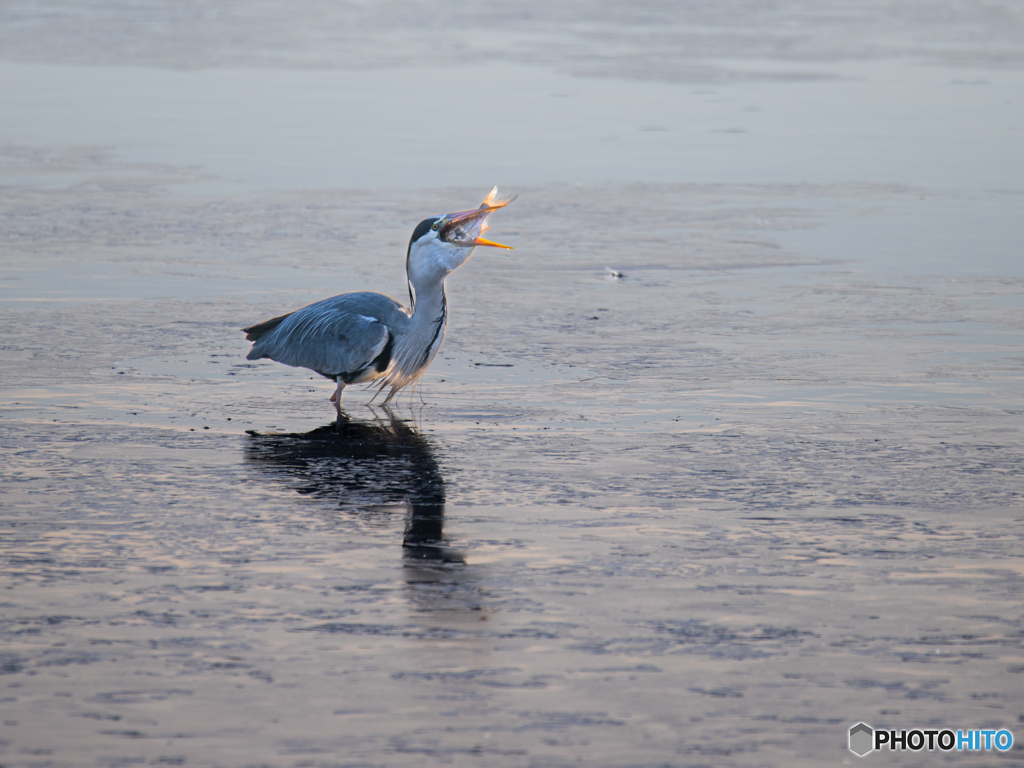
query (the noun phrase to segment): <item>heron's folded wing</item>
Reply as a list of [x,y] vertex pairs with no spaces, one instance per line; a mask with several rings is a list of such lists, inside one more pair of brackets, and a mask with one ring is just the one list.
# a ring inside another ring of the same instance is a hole
[[335,302],[325,301],[305,307],[284,319],[258,351],[264,355],[284,364],[306,368],[331,376],[342,374],[353,375],[367,368],[384,349],[389,339],[388,327],[375,317],[361,314],[357,311],[338,306]]

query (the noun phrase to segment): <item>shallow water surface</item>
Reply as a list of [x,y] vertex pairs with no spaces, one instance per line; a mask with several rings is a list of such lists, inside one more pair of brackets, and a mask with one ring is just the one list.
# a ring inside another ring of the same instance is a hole
[[[141,29],[135,14],[99,1],[81,4],[72,35],[59,5],[43,16],[27,4],[8,10],[1,90],[19,108],[0,123],[0,325],[1,562],[0,753],[8,765],[537,766],[807,766],[856,761],[845,745],[849,726],[1011,729],[1022,743],[1024,426],[1019,121],[1014,15],[961,8],[988,48],[929,13],[862,10],[841,24],[815,4],[743,14],[694,5],[687,20],[658,3],[643,6],[647,26],[601,13],[583,27],[570,8],[464,9],[453,29],[501,28],[486,46],[436,47],[410,24],[434,24],[412,8],[386,28],[371,8],[349,9],[346,48],[334,8],[306,2],[292,20],[275,4],[217,14],[155,4]],[[389,410],[368,404],[373,390],[346,388],[344,421],[333,425],[332,384],[310,372],[247,359],[242,327],[338,292],[370,289],[404,297],[403,253],[411,227],[431,212],[466,209],[496,181],[520,198],[492,218],[494,237],[517,250],[478,254],[448,280],[449,334],[428,375]],[[494,108],[450,125],[401,123],[411,107],[428,116],[490,81]],[[935,753],[872,754],[886,764],[933,765]]]
[[[470,69],[434,67],[370,70],[312,70],[220,69],[190,71],[0,63],[0,94],[9,108],[0,135],[4,141],[59,146],[82,144],[113,147],[124,161],[199,168],[222,182],[220,189],[411,188],[476,185],[483,176],[513,186],[564,181],[603,182],[829,183],[841,180],[994,190],[1018,188],[1024,161],[1017,149],[1024,126],[1024,74],[1013,69],[980,70],[984,85],[959,85],[955,68],[896,66],[889,62],[800,65],[807,78],[786,79],[766,73],[766,79],[704,87],[668,82],[573,77],[538,67],[497,63]],[[460,105],[458,94],[480,94],[478,103]]]

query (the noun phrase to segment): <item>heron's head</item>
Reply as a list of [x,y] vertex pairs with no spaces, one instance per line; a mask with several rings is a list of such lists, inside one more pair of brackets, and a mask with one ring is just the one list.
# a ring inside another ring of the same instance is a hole
[[511,249],[509,246],[487,240],[481,236],[491,227],[486,220],[491,213],[507,205],[515,197],[502,200],[497,199],[497,186],[489,193],[479,208],[432,217],[421,221],[412,234],[407,255],[407,271],[410,283],[415,283],[421,277],[439,276],[443,278],[467,261],[476,246],[487,246]]

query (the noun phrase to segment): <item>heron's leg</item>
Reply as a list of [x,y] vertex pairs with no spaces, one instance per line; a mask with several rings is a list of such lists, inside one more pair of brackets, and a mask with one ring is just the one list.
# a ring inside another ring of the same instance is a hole
[[371,406],[374,401],[380,394],[387,384],[386,380],[378,385],[374,384],[376,386],[376,390],[371,398],[367,403],[368,407],[370,404]]
[[387,406],[401,387],[396,385],[397,386],[393,386],[391,390],[381,405]]
[[337,388],[335,393],[332,397],[331,400],[335,402],[337,415],[339,422],[342,418],[341,407],[343,389],[345,388],[345,383],[340,375],[337,379]]

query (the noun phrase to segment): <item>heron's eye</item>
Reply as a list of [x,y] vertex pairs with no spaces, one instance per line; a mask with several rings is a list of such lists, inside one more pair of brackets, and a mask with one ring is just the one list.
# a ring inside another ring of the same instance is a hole
[[432,230],[435,231],[439,230],[440,226],[440,221],[436,221],[432,226]]

